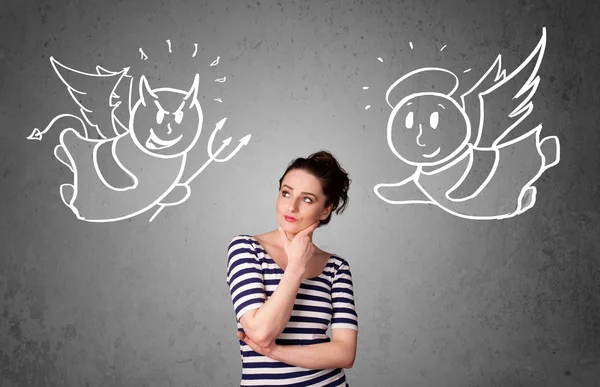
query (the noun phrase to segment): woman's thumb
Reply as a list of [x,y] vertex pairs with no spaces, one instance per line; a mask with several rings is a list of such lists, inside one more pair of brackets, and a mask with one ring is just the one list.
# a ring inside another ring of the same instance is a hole
[[281,226],[280,225],[278,229],[279,233],[280,237],[281,237],[284,244],[284,246],[288,244],[289,242],[289,241],[285,232]]

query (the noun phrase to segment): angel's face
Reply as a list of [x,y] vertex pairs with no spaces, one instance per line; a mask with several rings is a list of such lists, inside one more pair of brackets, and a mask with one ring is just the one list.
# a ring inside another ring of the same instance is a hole
[[463,150],[470,136],[470,126],[469,121],[464,111],[452,98],[440,93],[417,93],[404,98],[393,110],[389,118],[387,131],[388,143],[394,154],[405,162],[412,165],[433,165],[441,163],[451,158]]

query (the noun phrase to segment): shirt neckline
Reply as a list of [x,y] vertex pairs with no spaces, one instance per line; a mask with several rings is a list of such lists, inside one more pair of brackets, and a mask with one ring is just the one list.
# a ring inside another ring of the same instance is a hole
[[[285,272],[277,263],[257,239],[250,235],[248,235],[264,252],[264,254],[270,258],[273,262],[277,268],[284,272]],[[315,277],[309,278],[302,278],[303,280],[307,279],[308,280],[316,280],[324,274],[330,262],[335,256],[335,254],[330,254],[327,263],[325,267],[321,273]]]

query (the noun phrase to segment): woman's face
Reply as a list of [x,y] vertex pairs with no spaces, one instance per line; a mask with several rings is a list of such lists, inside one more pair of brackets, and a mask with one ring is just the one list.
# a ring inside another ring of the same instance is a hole
[[325,208],[325,198],[319,180],[311,174],[303,170],[295,169],[288,172],[282,181],[277,200],[276,207],[276,213],[278,222],[287,233],[289,237],[293,237],[296,233],[306,228],[318,220],[325,220],[331,211],[332,205]]

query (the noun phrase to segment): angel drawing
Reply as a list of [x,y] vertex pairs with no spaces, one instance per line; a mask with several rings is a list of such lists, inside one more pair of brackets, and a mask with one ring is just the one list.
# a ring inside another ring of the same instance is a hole
[[[387,127],[387,142],[393,154],[405,163],[414,167],[414,173],[399,182],[376,184],[373,191],[382,200],[391,204],[433,204],[453,215],[469,219],[502,219],[521,214],[534,206],[537,192],[534,184],[544,171],[559,163],[560,157],[559,139],[555,136],[541,137],[542,124],[531,124],[530,114],[533,110],[532,98],[538,87],[540,79],[538,72],[546,46],[546,31],[544,27],[539,43],[527,58],[509,75],[503,68],[500,54],[477,83],[457,99],[454,95],[458,87],[458,77],[450,71],[436,67],[421,68],[406,74],[391,85],[386,94],[386,99],[392,108]],[[391,90],[404,83],[422,84],[428,76],[446,80],[447,90],[426,91],[411,93],[394,105],[389,103]]]

